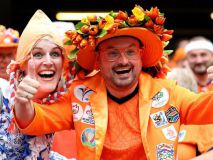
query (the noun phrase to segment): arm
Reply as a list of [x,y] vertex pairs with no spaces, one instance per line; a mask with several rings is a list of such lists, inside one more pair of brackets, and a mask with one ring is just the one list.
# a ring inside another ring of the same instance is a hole
[[33,79],[29,77],[25,77],[20,84],[17,89],[15,100],[14,113],[15,121],[21,132],[25,134],[34,135],[40,135],[57,131],[65,129],[69,129],[72,128],[72,116],[71,103],[71,99],[69,95],[69,91],[61,97],[58,101],[53,104],[47,105],[43,105],[35,103],[34,104],[31,100],[36,93],[39,85],[38,82]]
[[211,91],[204,93],[196,94],[184,88],[177,85],[174,89],[174,99],[176,107],[180,107],[180,111],[181,123],[188,124],[209,124],[213,123],[213,115],[212,117],[213,109],[213,91]]
[[213,150],[210,151],[205,153],[199,156],[192,159],[190,160],[212,160],[213,154]]

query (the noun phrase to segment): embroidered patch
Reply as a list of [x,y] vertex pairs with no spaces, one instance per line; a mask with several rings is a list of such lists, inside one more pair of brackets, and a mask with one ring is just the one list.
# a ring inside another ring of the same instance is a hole
[[94,119],[94,117],[92,111],[91,106],[87,105],[84,111],[81,122],[84,123],[94,125],[95,124]]
[[177,122],[180,116],[179,113],[175,107],[171,106],[165,113],[165,114],[167,118],[168,122],[173,123]]
[[91,148],[95,147],[96,143],[95,145],[95,129],[93,128],[86,128],[82,133],[81,138],[82,144],[85,146],[87,146]]
[[77,103],[72,103],[73,118],[74,121],[76,121],[80,120],[83,114],[83,110],[81,105]]
[[95,92],[92,91],[94,90],[89,89],[89,88],[83,85],[79,85],[75,87],[74,92],[75,97],[82,102],[88,102],[89,100],[89,95]]
[[184,140],[186,134],[186,130],[181,130],[179,133],[179,137],[178,141],[180,142]]
[[168,89],[162,88],[164,89],[160,89],[162,90],[158,92],[152,99],[153,100],[152,103],[152,107],[157,108],[159,108],[167,104],[167,103],[169,99],[169,94],[167,90]]
[[156,128],[157,127],[158,128],[163,126],[167,124],[168,124],[168,122],[164,112],[163,111],[159,111],[159,112],[152,114],[150,116]]
[[161,143],[162,144],[158,144],[156,148],[158,149],[156,149],[157,151],[157,160],[172,160],[176,159],[174,157],[174,149],[173,144],[169,144]]
[[167,139],[173,141],[175,141],[177,137],[177,132],[174,126],[172,125],[168,127],[167,127],[163,129],[162,128],[163,133],[166,138]]

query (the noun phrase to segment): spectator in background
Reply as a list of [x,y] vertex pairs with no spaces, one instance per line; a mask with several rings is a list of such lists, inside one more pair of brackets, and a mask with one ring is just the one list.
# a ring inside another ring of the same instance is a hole
[[[204,159],[202,160],[210,160],[213,156],[213,151],[209,152],[208,151],[212,149],[213,145],[212,136],[213,138],[213,125],[181,125],[180,133],[179,133],[178,156],[179,160],[187,160],[191,158],[195,158],[192,160]],[[211,80],[208,79],[207,70],[208,67],[213,64],[212,62],[213,60],[213,46],[212,42],[204,37],[199,36],[191,39],[187,45],[185,47],[186,59],[192,72],[194,75],[195,80],[197,84],[197,88],[198,92],[203,92],[211,90],[213,90],[212,83],[211,85]],[[182,75],[177,75],[182,77]],[[195,157],[199,155],[201,156],[197,157]]]
[[179,41],[174,53],[173,54],[169,63],[170,67],[173,68],[186,68],[188,66],[188,62],[186,60],[186,55],[184,49],[184,48],[188,42],[188,40],[187,39],[183,39]]
[[213,45],[211,41],[203,37],[195,37],[190,40],[190,41],[186,46],[185,48],[186,58],[188,62],[190,68],[195,76],[198,86],[198,91],[201,92],[207,91],[209,90],[213,90],[213,86],[208,78],[207,73],[207,68],[213,64]]
[[14,59],[15,57],[16,52],[18,44],[19,36],[19,35],[18,31],[14,30],[10,28],[6,29],[5,26],[1,25],[0,26],[0,78],[2,78],[8,80],[9,78],[9,76],[6,72],[7,65],[11,62],[10,61]]

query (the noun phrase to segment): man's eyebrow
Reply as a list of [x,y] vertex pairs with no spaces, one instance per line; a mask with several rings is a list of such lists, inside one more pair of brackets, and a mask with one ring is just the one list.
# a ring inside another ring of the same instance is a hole
[[[107,49],[116,49],[118,47],[109,46],[107,47],[105,48]],[[127,47],[126,48],[132,47],[135,46],[137,46],[133,43],[131,44]]]

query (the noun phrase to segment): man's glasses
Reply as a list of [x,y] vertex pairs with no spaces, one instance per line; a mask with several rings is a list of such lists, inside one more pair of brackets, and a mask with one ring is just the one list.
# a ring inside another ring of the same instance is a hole
[[119,59],[122,55],[126,57],[129,60],[138,60],[136,59],[140,58],[140,49],[135,47],[131,47],[129,48],[113,48],[102,50],[98,50],[102,53],[100,54],[103,54],[104,59],[108,61],[115,61]]

